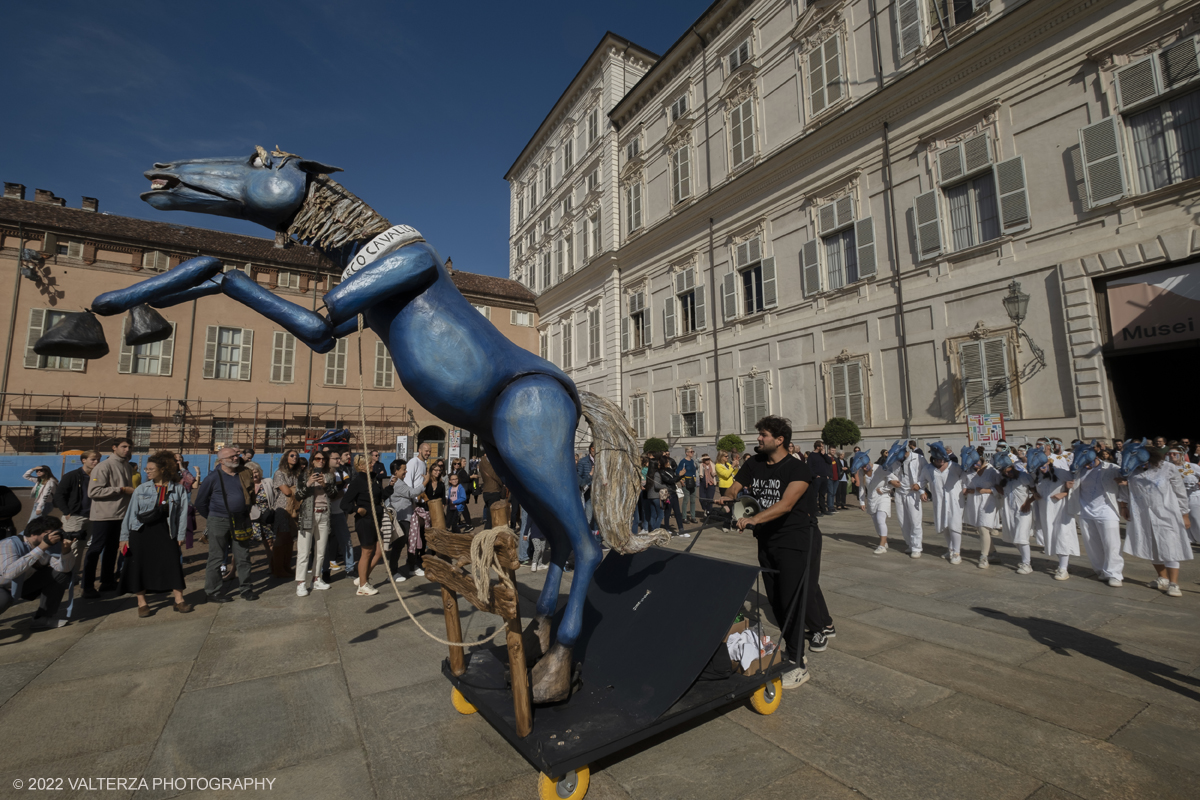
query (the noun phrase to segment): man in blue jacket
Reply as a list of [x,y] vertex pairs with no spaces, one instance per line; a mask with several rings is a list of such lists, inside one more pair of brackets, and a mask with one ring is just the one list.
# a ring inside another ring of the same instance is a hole
[[586,517],[592,531],[596,530],[592,497],[592,475],[595,463],[595,446],[592,442],[588,448],[588,452],[578,460],[576,468],[580,491],[583,497]]

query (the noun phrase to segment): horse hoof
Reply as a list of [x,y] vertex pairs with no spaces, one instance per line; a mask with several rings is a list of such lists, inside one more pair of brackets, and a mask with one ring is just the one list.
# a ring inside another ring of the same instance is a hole
[[549,650],[544,657],[537,662],[532,671],[532,700],[534,704],[546,704],[560,702],[567,699],[570,695],[571,675],[571,649],[556,642]]

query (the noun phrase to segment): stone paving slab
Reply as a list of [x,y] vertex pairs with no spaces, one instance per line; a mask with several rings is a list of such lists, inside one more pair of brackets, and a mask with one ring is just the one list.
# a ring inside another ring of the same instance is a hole
[[332,631],[332,624],[327,616],[316,619],[247,629],[225,628],[213,631],[198,656],[187,686],[190,691],[259,678],[282,673],[295,672],[338,662],[338,650]]
[[[940,703],[914,713],[906,720],[913,726],[957,742],[962,746],[1090,800],[1155,797],[1160,800],[1195,798],[1195,774],[1158,759],[1140,754],[962,694],[957,694]],[[1150,786],[1154,787],[1152,795],[1147,792]]]
[[854,618],[843,618],[833,613],[837,635],[828,641],[828,648],[861,658],[866,658],[913,641],[908,637],[890,632],[874,626],[860,622]]
[[[360,747],[353,748],[278,770],[270,771],[247,777],[273,782],[267,784],[270,795],[281,798],[361,798],[374,796],[368,765]],[[178,795],[178,800],[242,800],[259,793],[245,790],[231,790],[203,791],[197,790]],[[137,793],[134,800],[140,800],[146,793]]]
[[913,638],[934,643],[957,650],[992,658],[1005,663],[1018,664],[1045,653],[1045,646],[1031,641],[1018,639],[894,608],[884,608],[858,615],[855,620]]
[[208,638],[213,621],[211,617],[190,619],[190,615],[172,614],[183,619],[175,624],[164,624],[146,628],[119,628],[115,630],[98,630],[81,639],[38,676],[34,685],[82,679],[114,672],[126,672],[129,668],[129,653],[139,652],[138,669],[145,669],[175,663],[192,664]]
[[953,694],[953,690],[922,679],[919,672],[892,668],[888,664],[860,658],[835,649],[828,649],[820,653],[811,653],[808,663],[813,674],[812,683],[830,694],[891,719],[899,721],[909,713],[939,701]]
[[[131,789],[125,790],[102,783],[100,779],[140,778],[152,754],[155,744],[153,739],[121,747],[119,742],[109,742],[118,746],[116,749],[93,753],[81,753],[58,761],[10,769],[5,759],[5,767],[0,773],[0,787],[5,787],[5,797],[34,796],[50,796],[67,800],[128,800],[135,792]],[[61,779],[62,789],[42,792],[29,792],[31,778],[52,781],[55,787]],[[22,781],[26,791],[20,792],[11,790],[17,780]]]
[[1194,708],[1153,704],[1148,707],[1115,735],[1109,739],[1110,743],[1172,763],[1194,773],[1200,773],[1200,716]]
[[1086,654],[1067,649],[1053,650],[1023,664],[1021,668],[1080,682],[1082,685],[1152,703],[1190,708],[1200,715],[1200,675],[1189,675],[1187,666],[1129,646],[1119,647],[1113,643],[1103,649],[1091,649]]

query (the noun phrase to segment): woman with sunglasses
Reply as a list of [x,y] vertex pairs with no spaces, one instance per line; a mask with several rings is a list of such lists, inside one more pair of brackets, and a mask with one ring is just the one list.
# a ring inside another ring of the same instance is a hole
[[57,488],[58,482],[49,466],[44,465],[26,471],[22,477],[34,483],[31,494],[34,502],[33,508],[29,519],[34,519],[48,512],[53,506],[52,502]]
[[301,500],[298,518],[297,560],[295,573],[297,597],[307,596],[311,590],[327,590],[330,586],[321,579],[322,564],[330,532],[330,502],[339,495],[338,487],[326,453],[318,451],[311,454],[311,463],[302,481],[298,483],[296,494]]
[[272,556],[272,576],[280,578],[291,578],[291,557],[298,528],[296,514],[297,506],[300,498],[296,497],[298,485],[304,474],[304,469],[299,452],[294,449],[289,449],[285,453],[281,462],[272,479],[272,483],[276,494],[274,525],[275,540]]

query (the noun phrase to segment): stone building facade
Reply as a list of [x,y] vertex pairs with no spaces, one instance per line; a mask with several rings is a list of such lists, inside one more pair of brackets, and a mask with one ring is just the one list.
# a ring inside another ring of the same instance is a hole
[[[101,318],[111,354],[93,361],[38,356],[32,344],[65,313],[82,310],[101,292],[125,287],[197,255],[220,257],[227,270],[240,269],[283,298],[315,309],[340,278],[341,270],[313,249],[293,244],[277,249],[274,240],[100,213],[97,200],[84,197],[81,208],[70,208],[51,192],[38,189],[30,200],[23,185],[6,183],[0,206],[0,285],[10,289],[10,303],[0,303],[0,324],[6,333],[7,359],[0,382],[0,448],[5,452],[49,452],[97,446],[117,436],[131,435],[138,450],[162,447],[202,453],[221,443],[251,444],[261,453],[297,446],[327,427],[351,427],[356,444],[394,451],[397,436],[408,436],[411,444],[428,439],[439,451],[447,446],[449,426],[417,405],[400,384],[385,344],[369,330],[361,334],[361,358],[367,422],[364,433],[359,417],[359,336],[347,337],[329,354],[315,355],[278,326],[238,302],[218,294],[160,312],[175,326],[174,336],[163,342],[132,348],[123,345],[125,316]],[[524,285],[505,279],[452,270],[458,289],[510,339],[526,349],[537,349],[535,297]],[[22,248],[33,258],[17,262]]]
[[[767,412],[788,416],[806,448],[831,416],[852,417],[873,449],[904,435],[964,444],[968,414],[1003,413],[1009,439],[1143,435],[1196,436],[1181,404],[1162,402],[1165,385],[1193,394],[1200,296],[1195,209],[1200,189],[1200,67],[1197,62],[1200,4],[1192,0],[718,0],[608,109],[616,163],[595,191],[620,211],[604,250],[584,252],[536,282],[543,349],[582,386],[605,393],[625,408],[639,435],[707,447],[724,433],[753,434],[753,422]],[[559,113],[560,101],[508,176],[515,189],[572,118]],[[517,247],[528,228],[514,219],[512,277],[526,278],[537,257]],[[608,72],[584,67],[567,94],[594,94]],[[603,42],[589,60],[616,70],[629,53]],[[552,220],[539,252],[558,253],[567,236]]]

